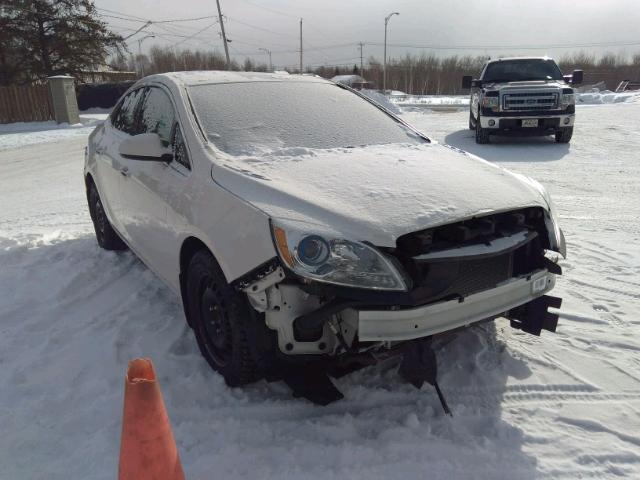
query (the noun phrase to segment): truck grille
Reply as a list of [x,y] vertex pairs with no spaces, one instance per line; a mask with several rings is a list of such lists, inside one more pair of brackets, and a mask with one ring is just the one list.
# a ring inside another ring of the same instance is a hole
[[508,110],[512,111],[517,110],[543,110],[558,109],[558,92],[526,92],[524,93],[507,93],[503,94],[503,110]]

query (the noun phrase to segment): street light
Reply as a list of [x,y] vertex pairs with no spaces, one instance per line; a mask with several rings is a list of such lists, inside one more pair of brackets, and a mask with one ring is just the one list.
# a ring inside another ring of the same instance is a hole
[[272,54],[270,50],[265,48],[259,48],[260,51],[263,51],[269,55],[269,59],[270,71],[273,71],[272,58]]
[[387,52],[387,26],[390,19],[393,15],[399,15],[399,12],[393,12],[385,17],[385,23],[384,46],[384,50],[383,73],[383,94],[387,95],[386,94],[386,74]]
[[[155,35],[148,35],[140,39],[138,39],[139,53],[139,59],[142,55],[141,46],[143,41],[148,38],[155,38]],[[143,62],[140,62],[141,76],[144,77],[144,66]]]

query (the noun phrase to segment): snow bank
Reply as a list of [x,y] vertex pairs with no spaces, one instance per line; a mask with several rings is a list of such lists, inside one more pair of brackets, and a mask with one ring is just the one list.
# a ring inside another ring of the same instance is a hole
[[[404,98],[390,100],[398,106],[404,108],[420,107],[436,109],[446,109],[458,107],[467,107],[469,104],[469,96],[449,96],[429,95],[423,96],[411,95]],[[591,92],[581,93],[576,94],[576,104],[604,104],[617,103],[640,102],[640,91],[632,91],[617,93],[605,90],[601,91],[595,89]]]
[[394,101],[395,103],[402,106],[448,106],[469,106],[469,96],[465,95],[454,96],[434,95],[410,95],[406,97]]
[[606,90],[601,91],[597,89],[592,90],[594,91],[582,93],[576,95],[576,104],[604,104],[617,103],[640,102],[640,91],[630,91],[617,93]]
[[36,144],[60,141],[71,137],[86,136],[98,125],[108,117],[108,113],[101,111],[95,112],[91,111],[90,113],[80,113],[80,123],[69,125],[71,124],[65,123],[58,124],[54,121],[34,122],[19,122],[8,124],[0,124],[0,151]]

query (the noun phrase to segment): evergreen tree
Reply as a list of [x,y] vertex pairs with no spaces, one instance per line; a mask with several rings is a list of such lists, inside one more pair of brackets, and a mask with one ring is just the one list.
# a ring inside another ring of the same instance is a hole
[[122,37],[111,31],[99,17],[93,1],[89,0],[7,0],[0,9],[0,84],[25,83],[59,74],[75,75],[84,70],[93,70],[105,64],[106,57],[111,53],[120,53],[124,47]]

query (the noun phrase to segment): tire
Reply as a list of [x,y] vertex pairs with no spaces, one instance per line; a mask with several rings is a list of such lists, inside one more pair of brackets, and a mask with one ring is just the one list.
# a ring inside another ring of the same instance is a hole
[[470,110],[469,117],[469,124],[468,126],[469,130],[473,130],[472,131],[476,129],[475,120],[474,120],[472,112]]
[[573,131],[573,127],[568,127],[564,128],[561,128],[555,132],[555,141],[558,143],[569,143],[572,137]]
[[194,254],[188,266],[186,288],[186,298],[190,323],[193,327],[197,342],[202,354],[212,368],[223,376],[227,385],[231,387],[242,386],[260,379],[261,375],[249,344],[249,329],[257,324],[257,313],[251,308],[245,295],[237,291],[228,284],[220,267],[209,251],[201,250]]
[[97,189],[93,183],[89,188],[88,201],[90,214],[94,227],[96,238],[99,246],[104,249],[114,251],[125,250],[128,248],[112,227],[107,217],[99,195]]
[[482,128],[479,116],[475,124],[475,140],[477,144],[490,144],[490,133],[489,129]]

